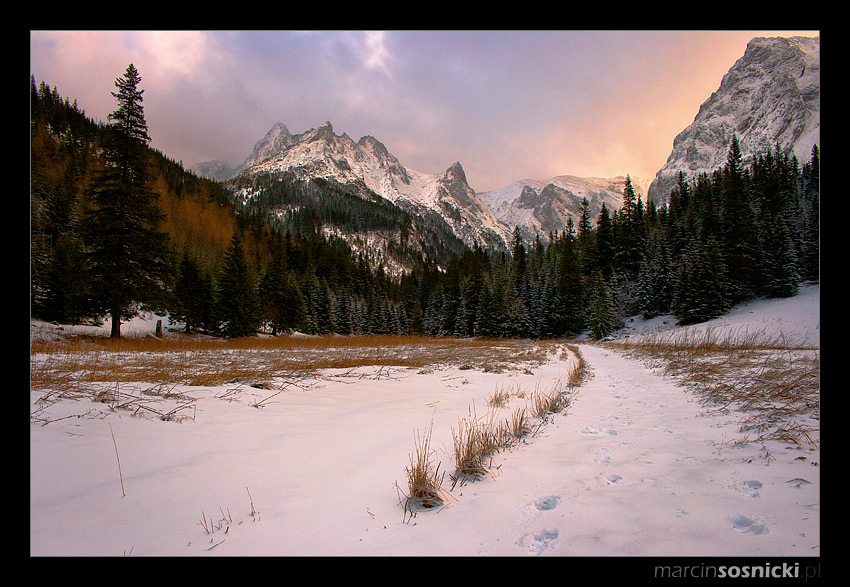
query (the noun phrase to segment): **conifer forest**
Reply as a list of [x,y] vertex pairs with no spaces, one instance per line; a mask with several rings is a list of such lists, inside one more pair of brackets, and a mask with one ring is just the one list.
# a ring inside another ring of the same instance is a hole
[[586,332],[596,339],[605,338],[630,317],[671,315],[682,325],[702,322],[724,314],[733,304],[760,297],[795,296],[800,283],[819,280],[819,148],[803,163],[776,146],[744,162],[737,139],[732,140],[724,167],[688,181],[682,175],[665,203],[643,202],[626,178],[621,207],[590,216],[586,199],[579,220],[529,243],[517,232],[507,252],[466,246],[435,223],[418,222],[418,230],[432,230],[431,246],[395,251],[408,268],[403,273],[391,272],[367,252],[321,230],[325,223],[351,231],[410,231],[410,215],[379,197],[366,198],[349,187],[320,180],[305,182],[285,176],[252,179],[256,197],[242,205],[225,184],[201,178],[149,146],[136,70],[131,66],[116,83],[117,108],[107,123],[96,122],[55,88],[31,78],[31,128],[30,269],[32,318],[71,324],[118,318],[112,336],[120,336],[120,322],[141,310],[165,311],[182,330],[230,338],[268,334],[412,334],[437,336],[547,338],[574,337]]

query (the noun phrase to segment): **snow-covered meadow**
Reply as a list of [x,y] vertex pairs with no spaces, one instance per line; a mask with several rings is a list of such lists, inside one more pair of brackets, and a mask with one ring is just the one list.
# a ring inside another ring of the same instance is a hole
[[[31,387],[30,396],[30,555],[35,556],[498,556],[820,556],[820,466],[817,409],[804,416],[813,442],[743,441],[740,411],[708,407],[694,390],[657,366],[628,357],[612,346],[524,341],[505,343],[514,360],[497,364],[451,356],[415,367],[387,363],[374,348],[374,364],[326,368],[298,378],[281,377],[253,387],[251,381],[168,386],[147,382],[142,369],[137,383],[85,382],[86,394]],[[561,387],[581,355],[591,375],[571,393],[568,409],[537,422],[537,432],[494,456],[484,479],[453,485],[453,435],[464,420],[479,418],[504,419],[538,392]],[[819,286],[806,286],[794,299],[754,301],[698,328],[781,333],[789,339],[819,345]],[[444,473],[444,505],[410,515],[403,506],[408,468],[418,440],[430,430],[433,463]],[[670,317],[629,322],[618,338],[677,329]],[[123,327],[125,336],[152,334],[153,322],[143,320]],[[32,323],[33,341],[57,336],[56,326]],[[32,354],[31,373],[63,357]],[[488,405],[498,391],[510,398],[501,408]],[[363,350],[345,349],[345,337],[337,337],[337,352],[350,355]],[[241,360],[238,352],[221,352],[221,361]],[[393,346],[392,353],[417,351]]]

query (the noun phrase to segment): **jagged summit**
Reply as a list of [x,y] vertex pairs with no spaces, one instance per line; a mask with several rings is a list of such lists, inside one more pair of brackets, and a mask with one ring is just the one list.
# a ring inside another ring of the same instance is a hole
[[427,174],[407,168],[375,137],[367,135],[354,142],[347,134],[337,135],[330,121],[296,136],[290,133],[284,123],[275,124],[255,146],[251,154],[239,169],[239,175],[249,176],[261,173],[289,172],[302,179],[321,178],[334,181],[344,185],[363,186],[402,209],[419,216],[437,214],[450,226],[453,233],[467,244],[479,243],[499,249],[506,249],[510,236],[510,229],[498,220],[467,183],[466,175],[460,163],[455,161],[443,174]]
[[781,146],[787,154],[794,154],[801,161],[809,161],[813,145],[820,143],[820,88],[819,37],[764,38],[751,39],[744,54],[722,79],[720,87],[701,106],[693,122],[674,139],[672,153],[649,188],[649,199],[664,203],[681,170],[689,181],[703,172],[710,173],[724,164],[733,135],[737,135],[745,164],[755,154]]
[[[375,137],[367,134],[355,142],[346,134],[337,135],[329,120],[318,127],[293,135],[284,123],[278,121],[255,146],[242,165],[231,175],[286,171],[306,181],[318,177],[369,191],[368,197],[379,197],[418,217],[443,223],[461,240],[500,249],[508,248],[516,227],[527,240],[564,230],[570,217],[577,223],[582,201],[587,198],[591,215],[595,221],[603,202],[611,211],[621,207],[625,176],[610,178],[581,178],[564,174],[545,180],[523,179],[493,191],[478,194],[470,187],[461,163],[457,160],[441,173],[427,174],[406,167]],[[719,88],[701,106],[693,122],[676,137],[668,161],[652,181],[630,177],[632,187],[645,202],[664,203],[681,170],[689,181],[701,173],[710,173],[724,165],[733,135],[737,135],[744,158],[780,145],[803,162],[809,159],[813,145],[820,142],[820,89],[819,38],[753,38],[745,52],[724,77]],[[206,163],[206,168],[220,176],[229,170]]]

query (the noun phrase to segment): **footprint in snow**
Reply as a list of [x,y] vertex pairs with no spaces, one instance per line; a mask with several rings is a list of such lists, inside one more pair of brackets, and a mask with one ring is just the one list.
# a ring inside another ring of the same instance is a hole
[[744,481],[742,490],[745,495],[752,497],[759,497],[759,489],[764,485],[760,482],[755,480]]
[[550,510],[554,509],[557,505],[559,501],[559,497],[555,495],[549,495],[545,496],[542,496],[534,500],[530,505],[534,508],[541,511]]
[[601,485],[609,485],[618,484],[624,481],[621,475],[616,474],[612,474],[606,477],[601,474],[594,477],[597,483]]
[[581,432],[582,434],[595,435],[602,433],[610,435],[616,435],[619,433],[615,430],[610,428],[600,428],[596,426],[586,426]]
[[532,554],[539,554],[548,548],[550,542],[554,540],[558,537],[558,530],[551,530],[545,529],[538,533],[530,533],[523,536],[517,541],[517,545],[526,549]]
[[762,524],[758,524],[753,520],[743,515],[736,515],[731,520],[733,528],[742,533],[746,534],[759,535],[767,533],[766,527]]

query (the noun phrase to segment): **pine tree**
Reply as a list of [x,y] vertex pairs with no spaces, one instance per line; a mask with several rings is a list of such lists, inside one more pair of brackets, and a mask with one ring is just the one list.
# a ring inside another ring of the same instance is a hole
[[762,290],[765,296],[778,298],[795,296],[799,290],[799,282],[790,234],[786,223],[783,218],[772,217],[764,221],[764,255],[761,274]]
[[585,312],[586,295],[580,257],[579,242],[569,229],[562,238],[558,247],[556,281],[557,300],[560,307],[558,313],[560,319],[558,334],[571,336],[579,334],[586,327]]
[[656,230],[651,234],[649,247],[641,267],[640,290],[640,304],[645,318],[651,318],[669,312],[672,304],[674,284],[672,262],[667,243],[661,232]]
[[812,150],[810,162],[804,165],[801,175],[801,186],[800,193],[801,200],[802,244],[800,248],[800,258],[799,263],[801,279],[809,281],[819,281],[819,226],[820,222],[819,201],[819,150],[816,144]]
[[681,264],[676,286],[676,294],[673,306],[674,314],[681,324],[690,324],[703,322],[720,316],[730,308],[726,266],[716,239],[712,235],[707,241],[694,243],[693,247]]
[[729,272],[728,276],[730,302],[737,303],[752,296],[758,258],[757,228],[751,199],[742,163],[742,157],[737,137],[734,135],[727,158],[727,162],[722,174],[722,200],[720,217],[721,223],[723,250]]
[[185,249],[178,268],[178,273],[169,307],[169,319],[172,323],[177,322],[183,322],[186,334],[193,331],[196,327],[208,328],[213,296],[211,289],[211,281],[203,272],[200,265]]
[[636,194],[631,183],[630,176],[626,176],[623,195],[623,204],[618,216],[618,222],[616,234],[615,255],[615,265],[618,272],[630,278],[635,277],[639,270],[643,247],[643,206]]
[[305,300],[297,284],[295,276],[287,269],[286,252],[282,238],[278,235],[271,245],[270,259],[267,264],[260,283],[261,317],[271,325],[273,335],[283,332],[289,332],[302,324],[306,315]]
[[258,332],[261,321],[259,301],[255,277],[248,263],[240,232],[235,231],[218,274],[216,285],[215,310],[215,319],[222,335],[229,338],[252,336]]
[[158,229],[164,218],[158,205],[157,194],[150,188],[148,137],[142,102],[142,91],[137,88],[141,78],[131,63],[122,78],[116,79],[118,109],[108,115],[111,123],[107,128],[103,148],[105,167],[94,179],[92,199],[82,221],[82,230],[89,257],[89,281],[93,302],[99,311],[110,314],[112,320],[111,337],[120,337],[120,321],[137,313],[137,304],[164,305],[169,281],[169,247],[167,235]]
[[600,340],[611,334],[617,326],[616,308],[611,291],[601,272],[599,272],[594,283],[594,298],[591,310],[590,321],[590,328],[592,336],[596,340]]
[[45,290],[38,302],[40,316],[46,320],[74,324],[80,323],[91,314],[89,306],[89,295],[86,259],[81,245],[72,233],[62,236],[53,248],[53,252],[44,271]]
[[613,270],[613,260],[616,248],[615,245],[613,224],[607,207],[603,202],[597,223],[595,248],[594,271],[602,273],[603,278],[607,279],[611,277]]

